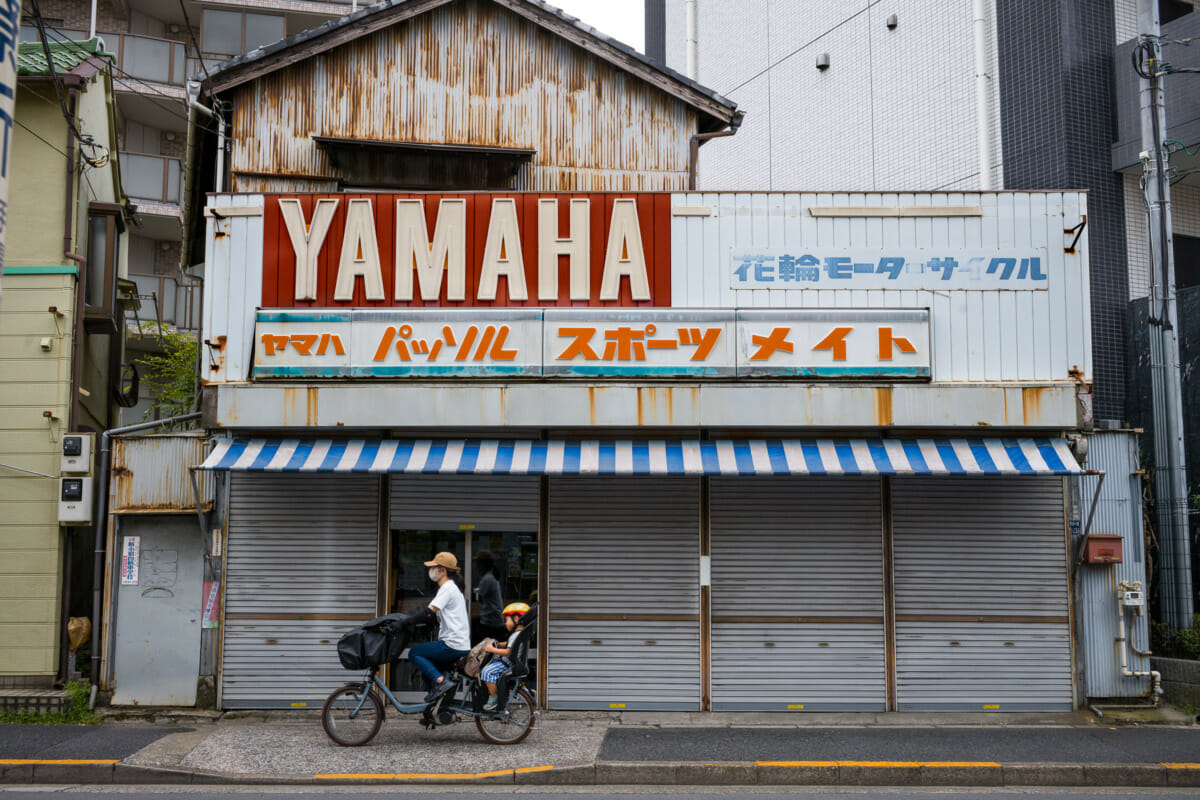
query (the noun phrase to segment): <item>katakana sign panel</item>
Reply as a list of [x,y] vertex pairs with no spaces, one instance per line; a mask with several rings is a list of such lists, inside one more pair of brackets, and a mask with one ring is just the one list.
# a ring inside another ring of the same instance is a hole
[[506,309],[502,315],[493,311],[448,309],[324,311],[266,310],[257,315],[254,378],[491,377],[497,376],[622,378],[627,377],[719,377],[928,378],[931,370],[928,310],[845,309],[735,310],[632,309],[615,311],[580,309]]
[[1049,286],[1048,263],[1043,251],[1036,249],[988,252],[964,252],[956,250],[893,249],[885,250],[818,248],[733,250],[730,259],[730,287],[736,289],[802,290],[836,289],[893,290],[1047,290]]

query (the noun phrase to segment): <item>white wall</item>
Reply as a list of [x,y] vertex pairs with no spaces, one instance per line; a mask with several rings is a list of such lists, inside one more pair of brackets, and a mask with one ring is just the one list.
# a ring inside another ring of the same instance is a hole
[[[1124,178],[1127,254],[1130,300],[1150,295],[1148,226],[1143,195],[1138,175],[1126,174]],[[1200,238],[1200,187],[1182,184],[1171,186],[1172,229],[1174,233]]]
[[[875,1],[751,0],[735,3],[699,0],[699,81],[737,102],[748,117],[735,137],[707,142],[701,151],[698,185],[703,189],[971,190],[979,187],[975,117],[972,6],[964,0],[896,0],[885,5]],[[685,0],[667,0],[667,65],[681,71],[685,68]],[[993,186],[1002,187],[998,80],[992,79]],[[990,62],[992,76],[997,75],[993,10]],[[816,70],[816,57],[828,52],[830,69]],[[886,19],[896,13],[897,29],[887,30]]]

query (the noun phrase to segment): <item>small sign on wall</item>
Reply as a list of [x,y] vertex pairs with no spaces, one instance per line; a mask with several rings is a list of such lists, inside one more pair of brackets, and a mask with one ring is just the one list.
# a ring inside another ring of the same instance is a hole
[[204,581],[204,599],[202,623],[202,629],[219,628],[219,603],[220,583],[216,581]]
[[140,536],[125,536],[123,540],[121,563],[121,585],[138,585],[139,579]]

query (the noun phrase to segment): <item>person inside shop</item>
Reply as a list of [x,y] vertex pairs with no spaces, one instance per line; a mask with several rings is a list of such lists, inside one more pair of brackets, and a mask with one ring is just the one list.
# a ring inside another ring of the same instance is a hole
[[503,617],[506,630],[509,634],[506,645],[492,644],[485,645],[485,650],[499,657],[484,666],[480,674],[481,679],[488,689],[489,699],[484,707],[484,711],[495,711],[498,703],[497,683],[502,675],[512,668],[511,657],[518,636],[524,627],[522,620],[531,607],[524,603],[516,602],[510,604],[503,609]]
[[475,644],[485,638],[504,639],[508,636],[501,613],[503,603],[500,583],[495,574],[495,558],[490,550],[481,550],[475,556],[475,564],[481,576],[476,586],[475,596],[480,608],[477,630],[471,640]]
[[470,622],[464,595],[456,581],[459,571],[457,557],[450,552],[439,552],[432,561],[424,562],[428,569],[428,577],[438,585],[438,591],[428,608],[431,613],[436,615],[439,626],[438,640],[413,646],[409,653],[409,660],[421,673],[429,686],[424,702],[431,702],[454,686],[442,674],[441,669],[470,653]]

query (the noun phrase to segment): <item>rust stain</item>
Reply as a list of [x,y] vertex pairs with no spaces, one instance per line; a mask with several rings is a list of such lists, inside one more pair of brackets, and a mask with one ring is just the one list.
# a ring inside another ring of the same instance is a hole
[[289,386],[283,387],[282,410],[282,422],[285,427],[292,423],[297,406],[298,399],[299,387]]
[[318,424],[317,420],[318,416],[318,387],[307,387],[306,420],[306,424],[310,427],[314,427]]
[[1042,402],[1048,387],[1026,387],[1022,389],[1023,423],[1027,425],[1034,424],[1042,418]]
[[589,425],[596,425],[596,398],[595,393],[597,388],[593,386],[587,387],[589,414]]
[[637,425],[641,427],[644,423],[643,400],[643,389],[639,387],[636,391],[637,403]]
[[1008,403],[1008,390],[1002,390],[1001,394],[1003,401],[1003,420],[1005,425],[1009,424]]
[[892,387],[875,387],[874,392],[875,412],[876,424],[882,426],[891,426],[894,424],[893,419],[893,391]]
[[674,391],[674,387],[668,387],[665,389],[666,399],[666,407],[668,423],[669,424],[673,425],[674,419],[674,399],[673,395]]

